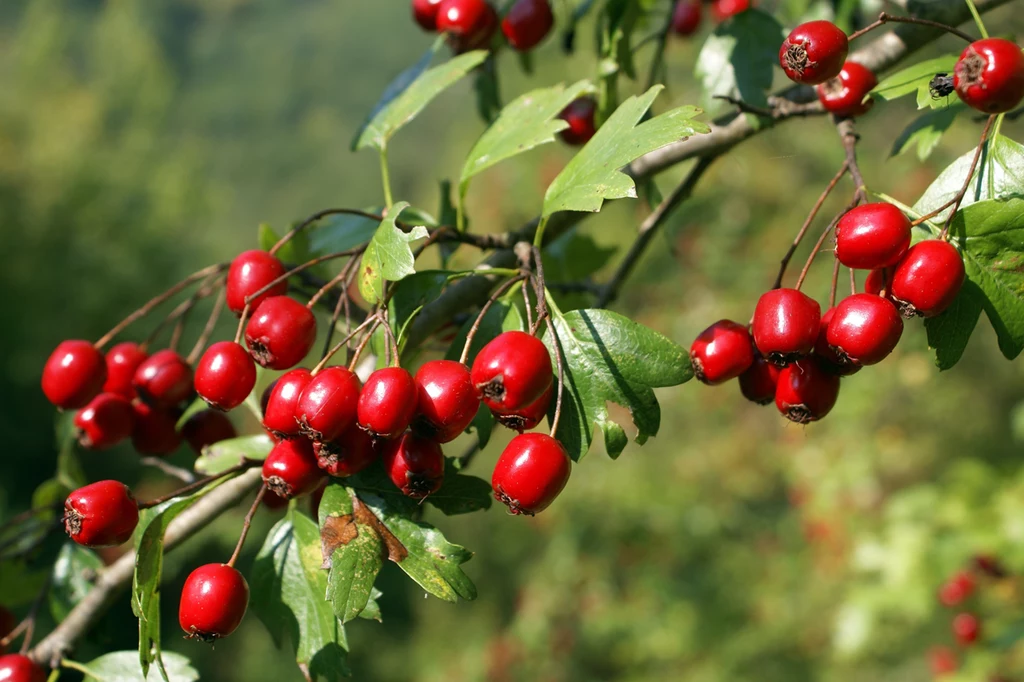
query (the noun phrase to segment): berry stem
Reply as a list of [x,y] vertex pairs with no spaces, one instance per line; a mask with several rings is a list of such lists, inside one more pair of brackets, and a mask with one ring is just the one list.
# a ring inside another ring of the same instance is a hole
[[379,222],[383,220],[381,216],[360,210],[343,208],[332,208],[322,210],[313,214],[294,227],[274,244],[269,251],[270,255],[275,255],[279,250],[300,232],[316,222],[328,216],[335,215],[351,215],[368,218]]
[[250,529],[252,520],[264,497],[268,489],[265,482],[260,488],[253,503],[245,517],[242,530],[237,544],[233,552],[226,565],[233,569],[244,545],[244,543]]
[[505,282],[495,290],[487,301],[482,307],[469,331],[468,331],[462,352],[459,359],[460,363],[465,364],[468,357],[469,351],[474,337],[478,330],[483,318],[496,300],[513,286],[526,278],[526,276],[520,274]]
[[[847,40],[852,41],[878,28],[887,23],[902,23],[922,25],[942,30],[957,36],[969,42],[973,42],[974,38],[954,27],[943,23],[914,17],[894,16],[882,11],[876,21],[849,35]],[[966,0],[984,37],[987,37],[971,0]]]
[[853,208],[862,201],[867,202],[867,188],[857,161],[856,150],[856,145],[860,138],[856,132],[853,119],[838,119],[833,115],[833,120],[836,124],[837,131],[841,138],[844,147],[848,169],[855,186]]
[[545,216],[540,219],[533,241],[533,245],[539,247],[543,245],[543,239],[550,216]]
[[341,348],[346,346],[349,342],[353,338],[363,330],[374,323],[379,324],[379,316],[373,315],[364,320],[361,324],[350,332],[340,341],[327,352],[324,355],[315,367],[311,370],[311,374],[315,376],[324,368],[333,355],[337,353]]
[[524,306],[526,317],[527,328],[533,328],[533,322],[532,305],[529,293],[528,279],[524,278],[521,284],[521,291],[524,302]]
[[207,297],[225,283],[225,279],[213,275],[204,281],[190,298],[178,306],[177,313],[177,320],[167,346],[171,350],[176,351],[190,314],[200,300]]
[[973,1],[974,0],[965,0],[977,27],[982,37],[988,39],[989,35],[980,15]]
[[331,347],[334,331],[343,309],[344,312],[346,333],[351,331],[351,303],[348,291],[355,273],[355,265],[358,261],[354,258],[347,262],[344,269],[346,276],[340,288],[341,292],[329,323],[321,357],[326,356]]
[[364,322],[364,326],[368,322],[372,322],[364,337],[354,351],[348,365],[349,370],[354,372],[361,354],[367,345],[371,340],[377,328],[381,323],[380,317],[376,315]]
[[30,649],[39,610],[44,599],[48,593],[52,582],[52,572],[47,577],[35,598],[26,617],[22,622],[26,624],[24,630],[24,637],[19,652],[22,656],[26,655]]
[[658,74],[662,71],[664,64],[664,55],[668,38],[672,28],[674,10],[678,0],[675,0],[670,3],[665,21],[656,35],[656,43],[655,50],[650,63],[645,91],[649,89],[659,82]]
[[963,185],[952,201],[950,211],[946,219],[942,230],[939,238],[948,241],[949,239],[948,233],[956,214],[969,188],[983,150],[986,146],[988,135],[995,120],[998,115],[992,115],[988,119],[982,133],[981,139],[977,147]]
[[814,205],[810,213],[797,234],[785,255],[780,262],[780,268],[772,289],[777,289],[781,287],[784,275],[790,261],[809,228],[825,201],[848,170],[850,165],[845,160],[839,170],[826,187]]
[[20,634],[24,632],[29,626],[29,619],[27,618],[21,621],[15,628],[4,637],[0,639],[0,649],[4,649],[16,640]]
[[396,337],[388,321],[385,308],[379,313],[382,325],[389,343],[387,347],[388,353],[386,360],[387,366],[398,366],[400,360],[399,345]]
[[[187,315],[199,301],[207,297],[224,285],[225,280],[215,274],[202,283],[199,289],[188,299],[182,302],[163,319],[156,326],[140,346],[144,350],[150,345],[169,324]],[[176,327],[175,331],[180,335]]]
[[[549,434],[552,438],[556,437],[561,415],[564,389],[564,358],[560,339],[557,332],[555,323],[550,316],[547,319],[547,325],[552,337],[552,344],[555,350],[555,357],[557,372],[557,390],[555,410],[551,423],[550,433]],[[550,303],[552,307],[556,308],[553,299]],[[546,299],[549,295],[548,292],[545,290],[544,295]]]
[[832,231],[840,218],[838,216],[832,220],[822,232],[814,246],[804,266],[801,271],[794,288],[799,291],[803,284],[811,266],[823,244],[825,240]]
[[262,465],[262,462],[249,460],[245,460],[219,473],[199,479],[179,489],[160,497],[144,502],[138,504],[138,508],[141,510],[152,508],[175,498],[184,496],[196,491],[218,480],[242,471]]
[[[312,309],[321,298],[330,290],[337,285],[345,281],[349,273],[349,264],[355,259],[351,259],[342,269],[340,273],[321,287],[309,300],[307,304],[307,308]],[[347,296],[347,292],[343,292],[341,296]]]
[[384,196],[385,206],[389,208],[393,205],[393,201],[387,151],[386,144],[381,146],[380,151],[380,164],[382,183]]
[[833,271],[830,289],[829,300],[829,308],[833,308],[835,306],[837,291],[838,278],[841,265],[837,257],[834,261]]
[[194,366],[213,333],[226,301],[226,296],[220,295],[215,299],[213,307],[205,325],[200,335],[186,359],[188,364]]
[[850,281],[851,295],[856,295],[856,283],[855,272],[853,268],[849,268],[849,275]]

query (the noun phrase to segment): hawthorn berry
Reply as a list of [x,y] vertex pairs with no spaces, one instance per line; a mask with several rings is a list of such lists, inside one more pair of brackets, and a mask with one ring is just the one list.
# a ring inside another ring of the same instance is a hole
[[99,394],[106,380],[106,363],[103,355],[92,343],[82,340],[68,340],[60,343],[49,357],[44,366],[41,379],[42,390],[52,404],[62,409],[75,409],[83,407]]
[[980,621],[974,614],[968,613],[960,613],[953,618],[952,625],[952,630],[958,642],[963,646],[969,646],[975,643],[980,635],[981,627]]
[[262,470],[262,477],[269,490],[286,499],[291,499],[310,493],[320,485],[324,475],[318,465],[312,443],[307,439],[282,440],[275,445],[264,462]]
[[1011,41],[999,38],[986,38],[972,43],[964,50],[954,69],[953,82],[955,90],[962,101],[970,107],[989,114],[1005,113],[1015,108],[1024,98],[1024,55],[1018,45]]
[[377,459],[378,452],[375,438],[356,425],[352,425],[337,438],[328,442],[314,442],[313,447],[318,466],[330,476],[341,478],[353,475],[367,468]]
[[445,458],[438,442],[408,432],[399,438],[385,443],[382,452],[382,459],[385,470],[391,480],[406,496],[418,499],[424,498],[440,489],[443,482]]
[[141,400],[156,407],[167,408],[175,407],[192,396],[193,388],[193,372],[186,360],[173,350],[165,349],[153,354],[138,366],[133,377],[133,386]]
[[232,341],[222,341],[214,344],[205,351],[196,368],[194,382],[197,393],[213,408],[225,411],[233,409],[244,402],[255,385],[256,379],[256,369],[253,359],[242,346]]
[[296,406],[302,393],[312,378],[310,370],[303,368],[296,368],[285,373],[276,382],[268,397],[267,403],[263,410],[264,415],[262,423],[266,429],[279,438],[290,438],[300,435],[300,426],[295,417],[296,413]]
[[712,12],[716,21],[720,23],[725,21],[731,17],[746,11],[752,7],[752,0],[714,0],[712,7]]
[[495,415],[496,420],[505,427],[521,433],[535,428],[543,419],[546,415],[557,390],[557,384],[552,383],[541,397],[519,410]]
[[185,421],[182,427],[181,435],[197,455],[202,455],[204,448],[224,440],[235,438],[237,434],[236,430],[230,419],[223,412],[212,409],[206,409],[195,413]]
[[470,425],[479,408],[480,400],[471,378],[470,370],[463,363],[447,360],[435,360],[423,364],[414,377],[418,392],[417,405],[417,414],[413,422],[414,429],[422,436],[434,439],[441,444],[455,439]]
[[912,228],[910,220],[892,204],[881,202],[861,205],[845,213],[836,224],[835,232],[836,238],[835,255],[842,264],[852,268],[867,269],[883,268],[896,265],[906,253],[910,245]]
[[437,30],[437,17],[440,6],[445,0],[412,0],[412,7],[413,17],[417,24],[426,31],[433,32]]
[[956,248],[947,242],[939,239],[920,241],[911,247],[895,268],[890,286],[890,294],[906,318],[915,315],[933,317],[943,312],[953,303],[963,284],[965,277],[965,270],[962,258]]
[[565,449],[559,441],[544,433],[525,433],[513,438],[499,457],[492,476],[492,488],[496,499],[506,505],[512,514],[534,515],[547,508],[565,487],[571,472],[571,461]]
[[9,654],[0,657],[0,682],[47,682],[47,672],[26,656],[18,654]]
[[313,440],[323,442],[333,440],[355,423],[361,386],[358,377],[344,366],[333,366],[325,369],[312,377],[300,395],[295,408],[295,418],[299,425],[301,432]]
[[840,117],[857,117],[863,115],[873,106],[874,100],[866,96],[877,84],[877,78],[868,68],[856,62],[847,61],[838,75],[816,86],[817,95],[825,110]]
[[716,385],[739,376],[749,368],[754,360],[754,349],[752,340],[746,326],[724,318],[713,324],[698,335],[690,348],[690,359],[696,378],[707,385]]
[[175,428],[180,415],[177,410],[166,409],[151,406],[136,399],[132,404],[133,414],[132,445],[137,452],[144,455],[152,455],[157,456],[169,454],[177,450],[181,443],[181,437]]
[[938,595],[940,602],[947,607],[954,607],[960,604],[970,597],[973,593],[976,585],[974,577],[968,571],[959,571],[951,577],[940,587]]
[[766,405],[774,401],[780,369],[777,365],[770,363],[759,353],[755,353],[753,361],[749,368],[739,376],[739,383],[742,395],[747,399],[760,405]]
[[[286,270],[280,260],[266,251],[258,250],[250,250],[241,253],[233,260],[229,268],[226,283],[225,295],[228,308],[238,316],[245,310],[246,298],[263,288],[271,282],[285,274]],[[254,310],[263,301],[268,298],[285,294],[289,285],[286,280],[276,284],[266,292],[253,299],[250,303],[250,309]]]
[[522,331],[508,331],[501,334],[485,345],[476,356],[471,369],[471,379],[483,402],[493,413],[504,413],[519,410],[534,402],[550,387],[553,381],[551,358],[546,346],[540,339]]
[[682,0],[675,3],[672,20],[672,29],[678,35],[685,36],[689,36],[695,33],[699,28],[702,18],[702,3],[698,0]]
[[133,342],[123,342],[113,346],[106,354],[105,359],[107,377],[102,390],[108,393],[114,393],[122,396],[129,400],[134,399],[137,395],[132,383],[135,372],[140,364],[147,359],[148,355],[139,345]]
[[891,284],[893,272],[893,268],[878,268],[870,271],[865,279],[864,288],[864,293],[876,295],[881,295],[884,290],[888,296],[888,290]]
[[502,31],[511,47],[518,51],[528,51],[540,43],[550,31],[554,23],[554,18],[549,0],[517,0],[508,10],[501,24]]
[[585,96],[576,99],[560,112],[558,117],[568,123],[568,127],[559,132],[561,139],[569,145],[578,146],[583,145],[593,137],[596,131],[595,117],[597,105],[596,99],[590,96]]
[[264,368],[283,370],[296,366],[307,354],[315,341],[317,324],[313,312],[297,301],[287,296],[276,296],[264,299],[255,310],[246,327],[245,334],[246,343],[254,360]]
[[840,378],[828,371],[816,357],[809,357],[800,359],[786,367],[779,374],[775,398],[776,406],[785,417],[796,423],[804,424],[819,420],[825,416],[835,405],[839,392]]
[[395,438],[406,430],[416,413],[417,401],[417,386],[411,374],[402,367],[386,367],[373,372],[368,378],[359,395],[357,406],[357,422],[359,426],[374,437],[386,439]]
[[111,393],[101,393],[85,407],[78,411],[74,418],[74,425],[78,432],[78,441],[84,448],[98,450],[109,448],[132,435],[134,415],[131,403],[123,396]]
[[770,290],[761,296],[755,308],[751,327],[755,346],[768,361],[781,366],[799,357],[811,353],[818,335],[820,320],[820,307],[818,303],[798,290],[786,288]]
[[815,20],[800,25],[793,29],[782,44],[779,53],[780,64],[788,77],[794,82],[811,85],[817,85],[840,75],[848,53],[848,42],[846,34],[833,23],[825,20]]
[[94,548],[120,545],[130,539],[139,519],[138,505],[130,490],[123,483],[113,480],[103,480],[80,488],[72,492],[65,501],[65,530],[72,540],[81,545]]
[[937,677],[951,674],[957,670],[959,663],[956,655],[950,648],[943,646],[935,646],[929,652],[929,657],[930,667],[933,675]]
[[819,333],[815,345],[813,354],[822,362],[824,367],[832,373],[841,376],[849,376],[861,370],[861,365],[849,361],[837,353],[835,349],[830,346],[827,337],[827,331],[837,308],[832,307],[822,315],[819,327]]
[[199,567],[190,573],[182,589],[179,611],[179,624],[188,637],[208,642],[230,635],[239,625],[245,614],[249,599],[249,590],[246,580],[238,570],[225,564],[211,563]]
[[903,332],[903,322],[897,309],[890,301],[882,297],[869,294],[854,294],[841,301],[836,307],[827,329],[827,340],[830,347],[835,350],[842,364],[851,363],[864,366],[878,363],[890,354],[897,344]]
[[436,21],[437,30],[448,34],[451,46],[457,53],[487,47],[498,25],[498,16],[493,7],[484,0],[444,0],[438,9]]

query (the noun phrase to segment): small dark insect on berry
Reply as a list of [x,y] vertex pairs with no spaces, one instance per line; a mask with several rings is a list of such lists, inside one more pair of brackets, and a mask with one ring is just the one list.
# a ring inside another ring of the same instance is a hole
[[953,76],[947,73],[939,73],[934,76],[929,83],[929,89],[932,99],[938,100],[950,96],[954,91]]

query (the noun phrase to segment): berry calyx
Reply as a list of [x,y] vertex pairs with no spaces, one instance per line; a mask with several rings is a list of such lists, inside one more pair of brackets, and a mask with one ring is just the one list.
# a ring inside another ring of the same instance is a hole
[[915,316],[933,317],[943,312],[953,303],[963,284],[965,277],[965,269],[961,255],[954,246],[942,240],[934,239],[919,242],[911,247],[895,268],[890,285],[890,294],[905,317]]
[[838,308],[834,307],[826,311],[822,316],[819,328],[819,334],[816,341],[813,354],[821,361],[827,370],[839,376],[848,376],[856,373],[862,369],[862,365],[851,362],[844,356],[840,355],[829,343],[827,337],[828,328]]
[[597,104],[596,99],[590,96],[585,96],[576,99],[560,112],[558,117],[568,123],[568,127],[559,132],[561,139],[569,145],[578,146],[583,145],[591,139],[596,132],[595,116]]
[[818,303],[798,290],[785,288],[767,291],[760,298],[755,308],[751,328],[756,347],[768,361],[781,366],[811,352],[818,335],[820,319],[820,307]]
[[26,656],[18,654],[9,654],[0,657],[0,681],[7,682],[47,682],[47,672]]
[[749,332],[745,326],[730,320],[723,319],[711,325],[700,334],[690,346],[690,359],[696,378],[707,385],[717,385],[739,376],[749,368],[754,360],[754,348]]
[[271,433],[279,438],[291,438],[301,435],[300,426],[295,417],[296,413],[296,406],[302,393],[312,378],[310,370],[303,368],[296,368],[285,373],[276,381],[270,393],[264,411],[263,424]]
[[211,408],[194,413],[182,426],[181,435],[197,455],[202,455],[204,448],[224,440],[235,438],[237,434],[236,430],[230,419],[222,412]]
[[179,415],[178,411],[154,407],[135,399],[132,404],[134,426],[132,432],[132,446],[139,454],[159,456],[169,454],[177,450],[181,443],[181,437],[177,431],[176,426]]
[[878,363],[890,354],[897,344],[903,332],[903,322],[896,307],[887,299],[869,294],[854,294],[840,302],[836,307],[827,329],[827,340],[830,347],[835,350],[841,364],[851,363],[864,366]]
[[445,0],[439,7],[436,20],[437,30],[448,34],[452,49],[459,53],[486,47],[490,41],[498,25],[498,17],[493,7],[484,0]]
[[412,376],[406,369],[399,367],[387,367],[373,372],[368,378],[359,395],[357,406],[357,423],[364,430],[375,437],[385,439],[395,438],[406,430],[416,413],[418,388]]
[[445,0],[412,0],[412,8],[413,18],[420,27],[429,32],[435,32],[437,29],[437,17],[440,6]]
[[80,340],[69,340],[61,342],[49,357],[44,366],[41,379],[42,390],[52,404],[62,409],[77,409],[83,407],[99,394],[106,380],[106,364],[103,354],[88,341]]
[[768,362],[760,353],[755,353],[753,361],[749,368],[739,376],[739,383],[742,395],[748,400],[761,405],[766,405],[774,401],[778,379],[781,370],[778,366]]
[[135,372],[140,364],[147,359],[148,355],[139,345],[133,342],[122,342],[114,346],[106,353],[105,360],[107,377],[102,390],[108,393],[114,393],[122,396],[129,400],[134,399],[137,395],[132,383]]
[[866,96],[878,84],[875,74],[861,64],[847,61],[837,76],[816,86],[817,95],[825,110],[840,117],[858,117],[870,110],[875,100]]
[[198,567],[187,578],[182,590],[179,611],[179,624],[188,637],[208,642],[230,635],[239,625],[245,614],[249,599],[249,590],[246,580],[238,570],[225,564],[212,563]]
[[1020,47],[1011,41],[998,38],[986,38],[972,43],[963,52],[954,69],[953,82],[957,94],[966,105],[991,115],[1012,111],[1024,98],[1024,56]]
[[968,613],[960,613],[953,618],[952,629],[954,634],[958,642],[963,646],[969,646],[975,643],[980,636],[981,626],[980,620],[974,614]]
[[483,402],[491,411],[499,414],[520,410],[538,399],[553,383],[551,358],[546,346],[540,339],[521,331],[509,331],[501,334],[485,345],[476,356],[471,369],[471,379]]
[[837,401],[840,383],[840,378],[827,370],[817,358],[811,357],[801,359],[784,368],[780,373],[776,390],[775,400],[778,410],[787,418],[796,423],[804,424],[819,420],[828,414]]
[[254,360],[264,368],[283,370],[296,366],[307,354],[315,341],[317,324],[314,315],[307,307],[287,296],[275,296],[266,299],[257,307],[246,327],[245,336],[246,343]]
[[527,51],[539,44],[549,33],[554,23],[554,18],[550,4],[548,0],[517,0],[508,10],[501,24],[502,31],[511,47],[518,51]]
[[406,496],[417,499],[424,498],[440,489],[444,475],[444,457],[441,447],[436,441],[420,437],[410,432],[397,439],[386,443],[382,453],[382,459],[385,470],[391,480]]
[[492,476],[492,488],[496,499],[506,505],[512,514],[534,515],[547,508],[564,488],[571,474],[571,460],[561,443],[547,434],[537,433],[528,433],[515,436],[499,457]]
[[[229,268],[226,283],[225,295],[228,308],[237,315],[241,315],[246,305],[246,298],[258,291],[287,272],[280,260],[266,251],[258,250],[251,250],[240,253],[232,262]],[[287,281],[282,281],[250,302],[250,309],[254,310],[261,302],[268,298],[285,294],[288,287]]]
[[947,607],[953,607],[960,604],[970,597],[973,593],[976,585],[974,577],[968,571],[959,571],[947,580],[940,588],[938,595],[940,602]]
[[292,499],[312,492],[321,484],[324,474],[318,466],[312,443],[306,439],[282,440],[275,445],[264,462],[262,470],[262,477],[269,490],[286,499]]
[[96,450],[106,449],[129,437],[133,429],[134,415],[131,403],[123,396],[111,393],[101,393],[75,415],[74,424],[78,432],[78,441],[84,448]]
[[342,478],[356,474],[370,466],[378,457],[377,441],[368,433],[354,424],[341,434],[337,439],[327,442],[314,442],[313,449],[319,467],[330,476]]
[[225,411],[233,409],[244,402],[255,385],[256,379],[256,367],[249,353],[240,345],[231,341],[222,341],[214,344],[205,351],[195,370],[195,390],[213,408]]
[[72,492],[65,501],[65,530],[72,540],[81,545],[94,548],[120,545],[130,539],[138,522],[139,512],[137,503],[130,490],[123,483],[113,480],[104,480],[80,488]]
[[139,365],[133,378],[133,386],[141,400],[156,407],[167,408],[175,407],[192,396],[193,388],[193,371],[185,360],[173,350],[165,349],[153,354]]
[[839,75],[842,69],[848,53],[848,42],[846,34],[830,21],[817,20],[801,24],[791,31],[780,48],[779,57],[780,64],[788,77],[794,82],[812,85],[820,84]]
[[835,229],[836,238],[835,255],[842,264],[852,268],[871,269],[893,266],[905,255],[910,245],[912,228],[910,220],[896,207],[888,203],[872,203],[859,206],[849,211],[840,218]]
[[519,410],[507,413],[495,415],[496,421],[507,428],[521,433],[533,429],[544,419],[555,396],[557,385],[553,382],[544,394],[534,402]]
[[299,397],[295,410],[295,417],[302,433],[315,441],[324,442],[333,440],[355,423],[360,392],[360,383],[358,377],[352,372],[343,366],[333,366],[325,369],[312,377]]
[[689,36],[695,33],[699,28],[702,18],[702,3],[698,0],[682,0],[675,4],[672,19],[672,29],[677,35],[684,36]]
[[469,426],[479,409],[480,401],[472,381],[469,368],[459,362],[447,360],[435,360],[423,364],[414,377],[418,392],[417,413],[412,425],[419,435],[444,443],[455,439]]

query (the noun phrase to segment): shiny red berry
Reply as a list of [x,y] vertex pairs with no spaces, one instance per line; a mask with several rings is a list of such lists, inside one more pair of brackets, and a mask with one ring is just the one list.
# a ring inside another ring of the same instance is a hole
[[445,0],[412,0],[412,9],[413,17],[417,24],[426,31],[433,32],[437,31],[437,17],[440,6]]
[[133,378],[133,386],[141,399],[145,402],[158,407],[167,408],[175,407],[192,396],[193,390],[193,372],[186,360],[173,350],[165,349],[153,354],[139,365]]
[[355,423],[361,386],[358,377],[352,372],[343,366],[333,366],[323,370],[311,378],[296,403],[295,418],[299,424],[301,432],[313,440],[324,442],[333,440]]
[[811,352],[818,335],[820,319],[820,307],[818,303],[801,292],[794,289],[781,288],[766,292],[760,298],[756,306],[751,327],[754,341],[758,350],[770,362],[781,365]]
[[118,394],[130,400],[134,399],[137,395],[132,383],[135,372],[140,364],[147,359],[148,355],[139,345],[133,342],[122,342],[112,347],[106,354],[105,358],[107,377],[103,387],[104,392]]
[[980,620],[974,614],[968,613],[960,613],[953,618],[952,629],[954,634],[958,642],[963,646],[969,646],[975,643],[980,636],[981,628]]
[[857,117],[866,113],[873,105],[874,100],[866,96],[878,84],[875,74],[860,63],[847,61],[838,75],[816,86],[817,95],[825,110],[841,117]]
[[479,408],[480,400],[471,378],[470,370],[462,363],[446,360],[428,361],[419,369],[414,378],[418,390],[417,413],[413,423],[414,428],[420,435],[445,443],[455,439],[470,425]]
[[870,271],[867,276],[864,285],[864,293],[876,295],[881,295],[884,290],[887,294],[891,285],[893,270],[892,268],[878,268]]
[[487,47],[498,25],[498,16],[493,7],[484,0],[445,0],[439,7],[437,15],[437,30],[448,34],[451,46],[457,53]]
[[693,34],[698,30],[701,23],[702,15],[702,3],[698,0],[681,0],[675,4],[672,20],[672,29],[678,35],[685,36],[689,36]]
[[0,657],[0,682],[47,682],[47,672],[26,656],[18,654],[9,654]]
[[42,390],[51,403],[62,409],[75,409],[83,407],[99,394],[106,380],[106,363],[102,353],[94,347],[92,343],[82,340],[70,340],[61,342],[51,354],[44,366],[41,381]]
[[941,603],[948,607],[953,607],[959,605],[971,596],[975,590],[976,584],[974,577],[968,571],[959,571],[947,580],[940,588],[938,596]]
[[827,330],[828,345],[833,348],[843,364],[850,363],[864,366],[876,364],[889,355],[898,343],[903,331],[903,322],[897,309],[890,301],[882,297],[869,294],[854,294],[838,303]]
[[690,359],[696,377],[705,384],[716,385],[737,377],[747,370],[754,361],[754,347],[746,326],[729,320],[720,320],[701,332],[690,347]]
[[178,409],[167,409],[154,407],[137,400],[132,403],[134,418],[134,424],[132,434],[132,445],[139,454],[158,456],[169,454],[177,450],[181,443],[181,437],[175,428],[180,415]]
[[[246,305],[246,298],[258,291],[287,272],[279,259],[265,251],[251,250],[240,253],[231,263],[226,280],[226,302],[229,309],[237,315],[241,315]],[[250,302],[250,310],[254,310],[263,301],[268,298],[285,294],[288,287],[287,281],[282,281]]]
[[225,411],[230,410],[242,404],[251,392],[256,383],[256,369],[254,361],[247,351],[240,345],[231,341],[222,341],[214,344],[205,351],[196,368],[194,384],[196,391],[211,407]]
[[835,255],[842,264],[852,268],[871,269],[893,266],[904,256],[910,246],[912,225],[910,221],[898,208],[888,203],[872,203],[859,206],[845,213],[838,222],[835,230],[836,238]]
[[819,420],[825,416],[835,405],[839,393],[840,378],[830,372],[814,357],[800,359],[784,368],[779,375],[775,398],[776,406],[783,415],[792,421],[803,424]]
[[538,433],[528,433],[516,436],[506,447],[498,459],[492,477],[492,487],[495,498],[506,505],[512,514],[534,515],[547,508],[565,487],[571,472],[571,461],[566,451],[559,441],[546,434]]
[[308,308],[297,301],[286,296],[276,296],[264,300],[255,310],[251,319],[246,326],[245,335],[246,342],[255,361],[265,368],[284,370],[297,365],[307,354],[315,341],[317,324],[314,315]]
[[318,466],[312,443],[308,439],[283,440],[276,444],[264,462],[262,470],[263,480],[271,491],[284,498],[291,499],[310,493],[321,484],[324,474]]
[[823,364],[828,371],[839,376],[848,376],[856,373],[862,369],[862,365],[851,362],[844,356],[842,356],[829,344],[827,336],[828,328],[838,308],[834,307],[828,310],[822,315],[819,327],[819,332],[814,349],[814,354]]
[[964,262],[956,248],[943,240],[934,239],[919,242],[910,248],[904,257],[897,265],[893,274],[890,289],[890,295],[899,307],[902,314],[907,317],[918,315],[925,317],[933,317],[943,312],[953,303],[963,284],[965,277]]
[[65,530],[76,543],[88,547],[102,547],[119,545],[130,539],[139,519],[138,505],[130,490],[120,481],[104,480],[80,488],[72,492],[65,501]]
[[328,442],[313,442],[314,452],[319,467],[330,476],[342,478],[356,474],[370,466],[377,458],[379,454],[377,442],[372,436],[356,425],[352,425],[337,438]]
[[518,410],[507,413],[495,415],[496,420],[505,427],[521,433],[535,428],[546,416],[550,406],[555,398],[557,387],[557,383],[552,383],[542,396],[532,403]]
[[236,430],[230,419],[223,412],[211,409],[198,411],[187,419],[182,427],[181,435],[197,455],[201,455],[204,448],[224,440],[235,438],[237,434]]
[[78,432],[78,441],[84,448],[96,450],[106,449],[131,436],[133,428],[134,415],[131,403],[123,396],[111,393],[101,393],[75,415],[74,424]]
[[558,117],[568,123],[568,127],[560,131],[559,135],[563,141],[570,145],[579,146],[583,145],[593,137],[596,131],[595,117],[597,105],[596,99],[590,96],[585,96],[575,100],[559,113]]
[[517,0],[508,10],[501,24],[501,28],[510,46],[514,49],[520,51],[527,51],[539,44],[549,33],[554,23],[554,18],[549,0]]
[[387,439],[395,438],[406,430],[416,413],[418,390],[412,375],[406,370],[400,367],[387,367],[373,372],[368,378],[359,395],[357,407],[357,421],[360,427],[375,437]]
[[943,646],[935,646],[929,652],[929,661],[932,674],[937,677],[952,674],[957,670],[959,663],[956,655],[950,648]]
[[303,368],[296,368],[285,373],[276,382],[269,396],[264,412],[263,424],[271,433],[280,438],[290,438],[299,436],[301,432],[299,423],[296,419],[296,406],[302,393],[312,378],[310,370]]
[[553,383],[551,358],[547,348],[541,340],[536,337],[521,331],[509,331],[501,334],[484,346],[476,356],[471,369],[471,379],[485,405],[495,413],[505,413],[520,410],[538,399]]
[[787,37],[780,48],[779,57],[780,63],[787,76],[794,82],[812,85],[820,84],[839,75],[846,60],[848,52],[848,42],[846,34],[833,23],[822,20],[815,20],[797,26]]
[[752,0],[714,0],[712,7],[712,12],[716,21],[720,23],[725,21],[731,17],[746,11],[752,7]]
[[385,470],[393,483],[407,496],[418,499],[424,498],[440,489],[444,475],[444,455],[438,442],[418,436],[412,433],[406,433],[402,437],[384,444],[382,452],[382,459]]
[[188,576],[182,589],[179,611],[179,624],[188,637],[210,642],[216,639],[230,635],[239,625],[245,614],[249,599],[249,589],[246,581],[240,572],[228,565],[214,563],[198,567]]
[[998,38],[989,38],[975,41],[964,50],[954,69],[953,83],[958,96],[968,106],[989,114],[1005,113],[1015,108],[1024,98],[1024,56],[1020,47],[1011,41]]
[[739,383],[742,394],[746,399],[761,405],[766,405],[774,401],[778,379],[781,370],[778,366],[768,362],[760,353],[755,353],[753,361],[749,368],[739,376]]

